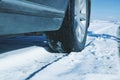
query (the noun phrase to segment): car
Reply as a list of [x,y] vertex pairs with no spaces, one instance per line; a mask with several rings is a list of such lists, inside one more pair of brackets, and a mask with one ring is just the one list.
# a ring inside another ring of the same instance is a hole
[[0,36],[14,35],[18,34],[35,33],[41,33],[45,34],[48,41],[48,43],[51,49],[56,52],[70,53],[71,51],[78,52],[84,49],[86,40],[87,32],[88,27],[90,22],[90,9],[91,1],[89,0],[0,0]]

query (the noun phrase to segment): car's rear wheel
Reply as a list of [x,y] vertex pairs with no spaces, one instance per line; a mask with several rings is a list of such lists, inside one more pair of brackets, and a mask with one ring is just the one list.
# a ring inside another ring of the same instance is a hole
[[90,13],[90,0],[70,0],[69,3],[68,9],[67,9],[65,17],[61,28],[59,28],[61,29],[57,31],[47,32],[46,34],[48,41],[48,43],[50,47],[53,51],[60,52],[65,52],[69,53],[69,52],[73,51],[77,52],[83,50],[85,45],[87,33],[88,25],[89,27]]

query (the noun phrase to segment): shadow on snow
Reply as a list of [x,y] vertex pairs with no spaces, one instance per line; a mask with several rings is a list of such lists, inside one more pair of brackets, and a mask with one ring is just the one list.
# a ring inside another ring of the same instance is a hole
[[[45,36],[19,36],[15,37],[11,37],[5,38],[0,38],[0,53],[2,53],[10,51],[19,49],[28,47],[33,46],[37,46],[44,47],[46,50],[48,48],[48,46]],[[46,46],[47,48],[45,48]]]
[[88,36],[92,37],[101,38],[114,40],[118,42],[119,44],[120,42],[120,38],[112,35],[106,34],[96,34],[91,31],[88,31]]
[[[110,35],[108,34],[95,34],[94,32],[90,31],[88,31],[88,36],[93,37],[106,39],[110,39],[115,41],[118,42],[119,55],[120,57],[120,26],[118,27],[117,36]],[[88,44],[86,46],[90,45],[95,39]]]

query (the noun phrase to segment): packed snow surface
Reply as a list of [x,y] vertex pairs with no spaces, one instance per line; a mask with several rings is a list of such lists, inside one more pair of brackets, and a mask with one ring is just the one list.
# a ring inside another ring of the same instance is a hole
[[120,41],[120,24],[116,22],[112,21],[96,20],[92,20],[88,32],[87,40],[85,49],[83,51],[79,52],[71,52],[69,55],[61,53],[53,53],[49,50],[48,45],[44,36],[31,36],[27,37],[23,36],[7,38],[0,38],[0,80],[120,80],[120,66],[119,53]]

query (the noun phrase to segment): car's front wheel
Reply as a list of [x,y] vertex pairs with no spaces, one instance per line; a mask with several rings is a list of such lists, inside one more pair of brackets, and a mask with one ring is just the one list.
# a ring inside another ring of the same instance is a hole
[[51,49],[57,52],[65,52],[69,53],[69,52],[73,51],[77,52],[83,50],[85,45],[87,33],[88,25],[89,27],[90,13],[90,0],[70,0],[69,2],[68,9],[67,9],[65,17],[62,25],[60,29],[61,30],[56,31],[48,32],[46,34],[48,41],[48,43]]

